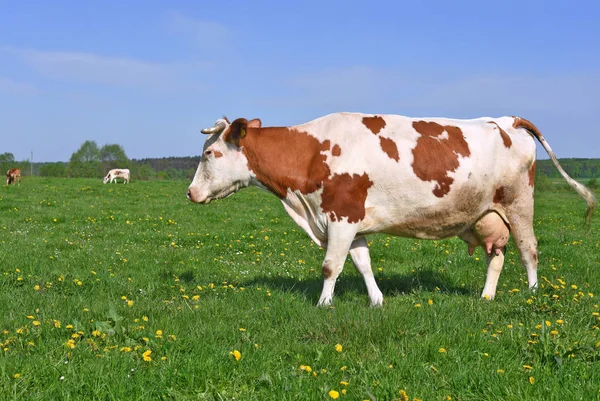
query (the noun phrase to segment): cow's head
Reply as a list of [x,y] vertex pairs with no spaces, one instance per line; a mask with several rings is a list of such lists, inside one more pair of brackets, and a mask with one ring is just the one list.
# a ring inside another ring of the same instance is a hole
[[103,182],[105,184],[109,181],[110,177],[110,173],[109,173],[104,177]]
[[242,118],[236,120],[231,123],[225,118],[216,121],[214,126],[201,130],[203,134],[210,135],[204,145],[202,157],[193,180],[188,189],[187,196],[192,202],[206,204],[215,199],[220,199],[228,196],[249,185],[252,177],[247,164],[247,160],[242,150],[241,140],[246,136],[248,128],[260,128],[262,122],[258,119],[248,121]]

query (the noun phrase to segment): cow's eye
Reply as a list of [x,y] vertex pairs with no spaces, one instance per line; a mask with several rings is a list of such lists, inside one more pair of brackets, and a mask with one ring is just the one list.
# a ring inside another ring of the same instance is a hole
[[207,150],[204,152],[205,156],[209,157],[207,156],[210,156],[213,152],[211,150]]

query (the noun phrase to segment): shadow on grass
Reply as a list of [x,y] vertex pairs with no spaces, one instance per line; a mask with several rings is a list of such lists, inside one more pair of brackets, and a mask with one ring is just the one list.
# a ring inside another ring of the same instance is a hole
[[[397,274],[376,278],[378,285],[385,297],[395,296],[418,291],[435,291],[439,289],[440,293],[466,295],[473,292],[465,287],[455,286],[449,277],[442,273],[427,270],[408,274]],[[322,279],[317,277],[300,280],[294,278],[277,276],[273,277],[262,276],[240,283],[241,287],[264,286],[272,289],[277,288],[284,292],[295,292],[303,294],[309,298],[318,300],[321,293],[323,283]],[[341,297],[350,293],[363,294],[367,297],[367,290],[363,278],[357,275],[347,276],[342,275],[337,280],[335,290],[335,297]]]

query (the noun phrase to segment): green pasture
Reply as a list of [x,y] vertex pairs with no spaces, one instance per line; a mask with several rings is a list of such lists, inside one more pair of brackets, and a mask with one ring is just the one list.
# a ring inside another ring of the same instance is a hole
[[186,181],[135,181],[130,184],[102,184],[102,179],[25,178],[20,186],[0,186],[0,400],[424,400],[599,400],[600,392],[600,216],[596,216],[588,233],[582,225],[586,204],[573,192],[536,192],[535,227],[540,249],[540,288],[534,293],[528,290],[525,272],[511,243],[495,301],[479,300],[485,277],[485,256],[480,248],[471,258],[462,240],[422,241],[377,235],[369,238],[374,271],[385,298],[383,308],[371,308],[363,280],[348,261],[336,287],[333,308],[316,308],[321,288],[321,261],[325,253],[294,224],[275,197],[251,188],[207,206],[194,205],[185,199]]

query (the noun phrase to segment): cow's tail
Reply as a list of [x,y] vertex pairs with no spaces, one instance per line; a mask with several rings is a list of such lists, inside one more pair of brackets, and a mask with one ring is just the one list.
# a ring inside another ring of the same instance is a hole
[[567,182],[578,194],[584,198],[588,206],[585,216],[585,221],[589,228],[593,212],[597,204],[596,198],[593,192],[587,187],[570,177],[563,169],[550,146],[536,126],[526,119],[515,117],[513,125],[514,128],[524,128],[537,138],[537,139],[546,151],[549,156],[560,173]]

